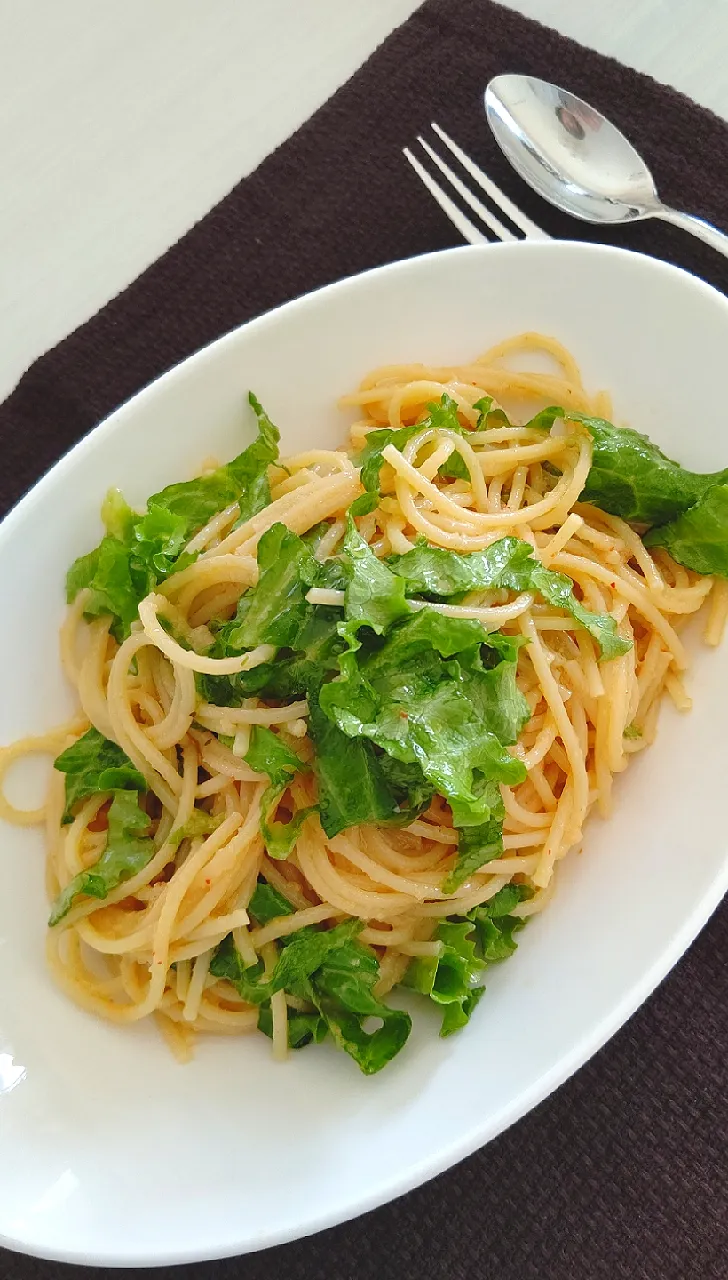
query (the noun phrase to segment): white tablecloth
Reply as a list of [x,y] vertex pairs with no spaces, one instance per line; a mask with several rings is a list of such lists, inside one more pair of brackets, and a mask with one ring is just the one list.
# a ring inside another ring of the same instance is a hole
[[[417,6],[416,0],[105,0],[0,0],[0,398],[6,394],[28,364],[121,290],[314,111]],[[671,84],[728,119],[728,0],[516,0],[511,6]]]

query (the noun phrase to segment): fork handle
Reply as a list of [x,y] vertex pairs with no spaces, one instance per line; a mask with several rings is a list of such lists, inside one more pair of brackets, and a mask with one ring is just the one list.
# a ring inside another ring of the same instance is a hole
[[677,211],[663,205],[659,210],[655,211],[656,216],[689,232],[728,258],[728,236],[706,221],[696,216]]

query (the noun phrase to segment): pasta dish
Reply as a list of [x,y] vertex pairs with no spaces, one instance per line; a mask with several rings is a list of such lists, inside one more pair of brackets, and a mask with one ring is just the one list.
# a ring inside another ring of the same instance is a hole
[[0,817],[45,825],[49,900],[48,958],[55,980],[84,1009],[123,1024],[155,1017],[177,1057],[187,1058],[199,1034],[263,1031],[278,1058],[311,1042],[334,1041],[369,1075],[404,1048],[416,1004],[435,1006],[443,1036],[465,1026],[484,992],[484,971],[513,954],[520,929],[550,901],[563,857],[580,848],[586,817],[610,812],[614,779],[654,738],[663,695],[686,711],[684,625],[702,608],[706,642],[719,643],[728,607],[728,475],[691,473],[632,428],[614,426],[608,396],[586,392],[573,357],[554,340],[526,333],[458,367],[392,366],[374,370],[342,404],[354,419],[347,445],[279,457],[279,433],[254,395],[249,397],[258,435],[231,463],[206,460],[195,479],[172,483],[135,512],[113,488],[102,506],[105,536],[69,569],[60,654],[79,706],[73,722],[0,749],[0,774],[28,752],[50,752],[55,764],[44,808],[20,811],[0,789]]

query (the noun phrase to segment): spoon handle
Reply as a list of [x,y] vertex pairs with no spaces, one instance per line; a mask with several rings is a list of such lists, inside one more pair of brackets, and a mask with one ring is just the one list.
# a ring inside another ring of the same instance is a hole
[[663,206],[656,212],[656,216],[689,232],[715,249],[728,258],[728,236],[703,219]]

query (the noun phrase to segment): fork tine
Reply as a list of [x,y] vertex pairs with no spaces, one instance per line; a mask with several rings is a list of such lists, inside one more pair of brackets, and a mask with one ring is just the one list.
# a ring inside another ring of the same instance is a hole
[[512,241],[518,239],[510,230],[475,197],[469,189],[441,158],[437,154],[422,136],[418,136],[418,141],[432,160],[465,202],[501,241]]
[[437,123],[431,122],[432,129],[459,161],[465,170],[470,174],[480,187],[509,218],[529,238],[549,239],[549,235],[516,206],[488,175],[483,172],[470,158],[446,133]]
[[403,154],[410,164],[424,185],[465,240],[472,244],[489,243],[487,238],[460,210],[408,148],[403,148]]

